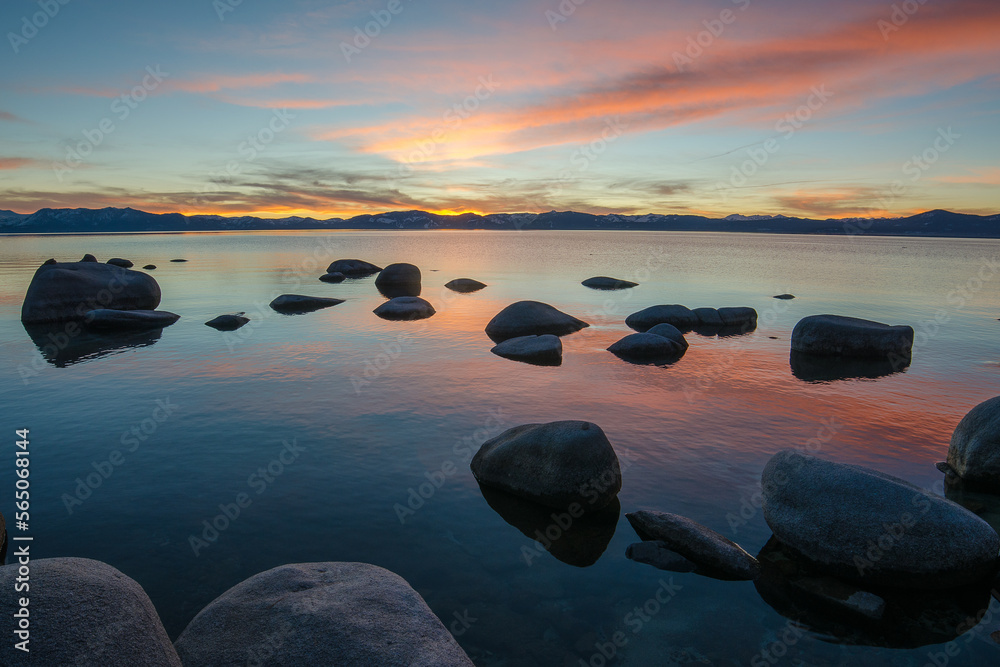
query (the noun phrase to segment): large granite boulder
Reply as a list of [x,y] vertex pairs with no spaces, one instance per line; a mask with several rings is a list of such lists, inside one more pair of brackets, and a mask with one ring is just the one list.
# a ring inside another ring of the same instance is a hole
[[472,471],[480,484],[496,488],[546,506],[588,512],[599,510],[615,499],[621,487],[621,471],[615,451],[602,429],[594,423],[578,421],[562,421],[542,424],[528,424],[511,428],[483,444],[471,462]]
[[662,364],[669,363],[677,360],[684,355],[686,347],[679,344],[672,339],[667,337],[647,332],[648,333],[635,333],[624,337],[607,348],[611,352],[623,360],[635,363]]
[[388,266],[381,271],[376,278],[375,283],[379,291],[390,298],[402,296],[419,296],[421,292],[421,272],[415,265],[404,263],[396,263]]
[[382,268],[371,263],[355,259],[343,259],[337,260],[330,264],[327,270],[328,273],[340,273],[348,277],[355,278],[367,276],[382,271]]
[[121,331],[154,329],[166,327],[176,322],[181,316],[167,311],[95,309],[86,314],[84,322],[88,328],[98,331]]
[[524,336],[505,340],[492,348],[491,352],[498,356],[535,365],[556,366],[560,365],[562,361],[562,343],[559,337],[551,334],[544,334],[539,336]]
[[24,323],[37,323],[58,322],[83,318],[87,312],[100,308],[120,310],[154,310],[160,303],[161,293],[158,283],[150,275],[109,264],[103,264],[89,260],[80,262],[60,263],[50,260],[43,264],[36,272],[29,286],[22,307],[21,318]]
[[499,343],[511,338],[523,336],[549,334],[561,336],[573,333],[590,325],[547,304],[535,301],[520,301],[506,307],[487,324],[485,331],[494,342]]
[[873,585],[929,589],[959,586],[979,581],[996,573],[1000,551],[1000,538],[990,525],[961,506],[894,477],[866,468],[832,462],[787,449],[773,456],[762,473],[764,519],[780,541],[832,575]]
[[797,323],[792,332],[791,349],[798,352],[826,356],[864,357],[868,358],[879,357],[886,358],[893,356],[909,359],[914,337],[914,330],[908,326],[891,326],[867,320],[833,315],[817,315],[804,318]]
[[658,324],[665,323],[671,324],[682,331],[689,331],[699,324],[699,317],[686,306],[673,304],[674,305],[660,305],[652,306],[632,314],[626,318],[626,325],[639,332],[645,332]]
[[382,319],[397,321],[406,320],[421,320],[433,316],[436,312],[433,306],[423,298],[412,296],[400,296],[391,299],[374,309],[374,313]]
[[287,294],[276,298],[270,303],[270,307],[277,312],[284,314],[299,314],[311,312],[343,303],[343,299]]
[[[29,597],[30,653],[25,654],[24,664],[41,665],[100,665],[104,667],[132,667],[136,665],[155,667],[181,667],[181,662],[164,629],[152,603],[138,583],[111,566],[95,560],[76,558],[50,558],[30,561],[30,592],[15,594],[15,583],[19,576],[19,564],[12,564],[0,568],[0,585],[5,592],[0,598],[0,614],[13,630],[20,597]],[[9,629],[3,652],[11,661],[0,660],[5,665],[21,664],[13,657],[18,651],[11,645],[25,639]]]
[[947,464],[956,475],[964,482],[990,490],[1000,491],[1000,397],[994,397],[974,407],[959,423],[952,435],[947,457]]
[[377,665],[381,667],[472,667],[472,662],[417,592],[403,578],[382,568],[364,563],[327,562],[285,565],[261,573],[243,581],[216,598],[195,617],[179,637],[175,645],[185,667],[217,667],[225,665],[267,665],[275,667],[312,667]]
[[473,279],[464,278],[453,280],[445,284],[445,287],[453,291],[461,293],[470,293],[478,291],[488,286],[484,283]]
[[632,288],[638,285],[638,283],[604,276],[597,276],[582,281],[582,285],[597,290],[618,290]]
[[735,580],[753,580],[759,575],[760,567],[756,559],[735,543],[717,532],[680,515],[654,511],[642,511],[626,514],[626,518],[643,541],[660,541],[669,549],[681,555],[697,565]]

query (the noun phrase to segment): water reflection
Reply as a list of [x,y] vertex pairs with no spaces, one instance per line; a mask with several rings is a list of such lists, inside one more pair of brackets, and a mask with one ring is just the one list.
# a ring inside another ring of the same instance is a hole
[[416,297],[421,295],[422,288],[420,282],[416,283],[402,283],[382,284],[376,283],[376,287],[381,295],[388,299],[404,296],[412,297]]
[[560,561],[580,568],[594,565],[605,551],[613,536],[620,516],[620,504],[617,498],[603,509],[574,518],[565,511],[543,506],[495,489],[480,485],[483,496],[491,508],[507,522],[535,542],[525,548],[536,554],[543,548]]
[[878,588],[865,591],[851,584],[826,576],[819,569],[804,562],[786,547],[772,537],[759,554],[762,575],[754,584],[764,601],[783,616],[805,626],[821,639],[832,643],[893,648],[914,648],[951,641],[971,630],[983,617],[991,602],[990,583],[944,591],[924,591]]
[[945,484],[945,497],[961,505],[974,513],[991,525],[994,529],[1000,532],[1000,495],[988,492],[976,486],[959,480]]
[[909,356],[894,359],[882,358],[871,359],[844,357],[829,357],[808,354],[792,350],[789,360],[793,375],[797,378],[806,382],[822,382],[851,379],[876,379],[905,371],[912,361]]
[[160,328],[138,331],[100,333],[85,329],[77,322],[52,324],[23,324],[28,335],[39,349],[44,359],[59,369],[75,363],[95,359],[122,352],[131,348],[151,346],[161,338],[164,329]]

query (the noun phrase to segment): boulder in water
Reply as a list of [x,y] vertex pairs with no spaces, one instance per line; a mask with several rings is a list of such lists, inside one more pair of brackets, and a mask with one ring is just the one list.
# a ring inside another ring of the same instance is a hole
[[632,314],[626,318],[626,325],[639,332],[646,332],[657,324],[666,323],[670,324],[682,331],[689,331],[699,324],[698,316],[688,308],[682,305],[672,304],[674,305],[660,305],[652,306]]
[[492,353],[505,358],[537,365],[556,366],[560,365],[562,361],[562,344],[560,338],[551,334],[544,334],[539,336],[525,336],[505,340],[491,349]]
[[270,307],[276,311],[285,314],[298,314],[312,312],[321,309],[337,305],[345,301],[341,299],[287,294],[276,298],[270,303]]
[[550,305],[535,301],[520,301],[506,307],[487,324],[486,333],[494,342],[499,343],[511,338],[533,335],[550,334],[560,336],[575,332],[590,325],[585,322],[558,310]]
[[632,288],[639,285],[638,283],[604,276],[597,276],[582,281],[582,285],[597,290],[618,290]]
[[85,325],[90,329],[102,331],[117,331],[155,329],[168,326],[176,322],[181,316],[167,311],[96,309],[87,313],[84,320]]
[[355,278],[367,276],[382,271],[382,268],[371,263],[355,259],[343,259],[337,260],[330,264],[327,270],[328,273],[340,273],[351,278]]
[[445,287],[453,291],[461,293],[470,293],[478,291],[487,287],[487,285],[477,280],[465,278],[459,278],[446,283]]
[[434,315],[436,311],[430,303],[420,297],[410,296],[402,296],[393,298],[377,307],[373,312],[382,319],[391,320],[419,320],[428,318]]
[[143,273],[108,264],[99,264],[94,259],[72,263],[45,262],[36,272],[28,288],[22,307],[21,316],[22,322],[29,324],[66,321],[83,318],[89,311],[102,308],[121,310],[153,310],[159,305],[161,296],[159,285],[152,277]]

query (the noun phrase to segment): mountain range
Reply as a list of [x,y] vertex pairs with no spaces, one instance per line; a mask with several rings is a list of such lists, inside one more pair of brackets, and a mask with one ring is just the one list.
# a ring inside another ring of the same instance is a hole
[[285,230],[413,230],[417,229],[488,230],[615,230],[694,231],[799,234],[912,236],[979,238],[1000,238],[1000,215],[980,216],[935,210],[907,217],[891,218],[872,218],[816,219],[761,215],[733,215],[720,219],[693,215],[661,214],[628,215],[614,214],[598,215],[574,212],[475,214],[444,215],[419,211],[400,211],[321,220],[299,217],[268,219],[249,216],[231,217],[212,215],[154,214],[130,208],[76,209],[43,208],[32,214],[21,214],[0,209],[0,234],[173,232]]

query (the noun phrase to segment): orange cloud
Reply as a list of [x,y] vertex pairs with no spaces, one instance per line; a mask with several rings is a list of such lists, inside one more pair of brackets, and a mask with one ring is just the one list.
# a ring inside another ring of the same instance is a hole
[[29,158],[9,157],[5,158],[0,156],[0,170],[12,170],[40,165],[41,163],[37,160]]

